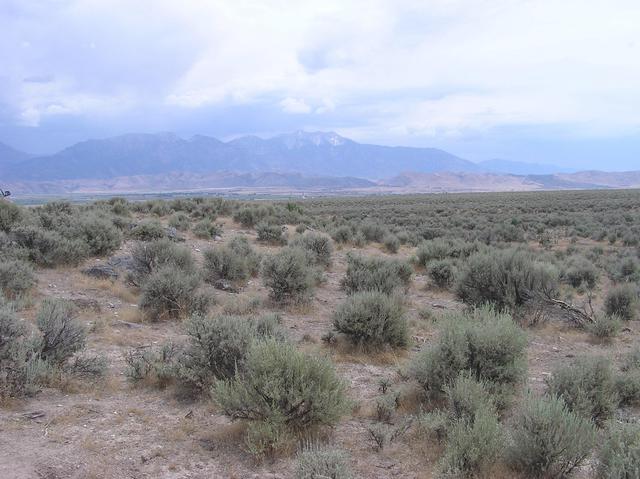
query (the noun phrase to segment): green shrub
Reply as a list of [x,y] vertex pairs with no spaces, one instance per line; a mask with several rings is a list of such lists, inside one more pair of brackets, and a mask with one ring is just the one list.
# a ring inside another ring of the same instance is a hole
[[74,238],[78,238],[85,242],[88,246],[90,254],[100,256],[110,254],[119,248],[122,242],[122,235],[111,220],[94,215],[85,215],[80,220],[75,230]]
[[333,322],[334,327],[337,331],[346,335],[352,343],[370,348],[374,348],[386,345],[394,347],[403,347],[407,345],[408,339],[408,328],[401,300],[397,297],[393,297],[374,291],[367,291],[351,295],[337,309],[334,315]]
[[451,260],[433,260],[427,267],[427,272],[432,281],[440,288],[448,288],[453,285],[455,278],[455,267]]
[[86,330],[74,317],[75,309],[69,302],[49,298],[44,300],[36,318],[36,322],[40,335],[27,337],[27,330],[22,323],[18,322],[13,312],[5,307],[0,307],[0,397],[16,397],[35,394],[41,385],[50,384],[65,374],[83,378],[95,378],[103,375],[106,370],[106,360],[100,357],[75,355],[84,348],[86,340]]
[[596,475],[597,479],[630,479],[640,477],[640,426],[636,423],[618,423],[611,425],[607,437],[599,454]]
[[396,254],[400,247],[400,241],[397,236],[390,234],[384,235],[384,237],[382,242],[385,248],[388,252],[392,254]]
[[31,341],[27,337],[27,328],[16,317],[14,311],[5,305],[0,305],[0,398],[9,398],[33,395],[38,389],[38,378],[45,373],[48,366],[38,356]]
[[616,375],[615,384],[617,395],[620,405],[636,405],[640,403],[640,350],[636,349],[622,357],[621,371]]
[[280,320],[278,316],[268,315],[258,318],[246,318],[231,316],[218,316],[210,318],[195,316],[186,322],[185,328],[189,341],[183,355],[179,358],[178,375],[182,382],[192,390],[200,392],[206,391],[216,379],[230,379],[238,372],[244,371],[244,367],[249,348],[257,339],[272,338],[283,341],[284,335],[280,327]]
[[605,265],[611,279],[615,282],[637,282],[640,278],[640,261],[637,257],[626,255],[619,255],[615,261],[608,261]]
[[270,426],[270,429],[278,431],[300,431],[319,426],[335,424],[347,410],[349,405],[346,396],[346,385],[337,375],[332,364],[328,359],[306,355],[296,350],[293,345],[270,339],[256,343],[250,348],[245,362],[244,373],[236,375],[234,379],[216,382],[213,389],[213,397],[225,414],[233,419],[243,419],[255,423]]
[[570,364],[558,367],[547,381],[549,393],[554,396],[562,398],[570,410],[592,420],[599,425],[611,417],[617,408],[618,402],[614,377],[610,362],[606,358],[586,356],[575,360]]
[[564,273],[566,280],[574,289],[584,285],[590,289],[594,289],[598,283],[599,277],[599,270],[593,263],[583,256],[579,256],[577,257],[572,257],[568,264],[566,271]]
[[213,284],[218,280],[222,279],[234,282],[243,281],[256,274],[259,268],[259,254],[255,252],[247,242],[246,245],[240,241],[232,242],[225,246],[220,246],[205,250],[203,254],[204,257],[203,268],[205,280]]
[[387,294],[392,294],[397,288],[408,287],[410,283],[412,274],[412,268],[408,263],[397,260],[380,257],[367,257],[352,255],[348,255],[347,260],[348,264],[346,274],[341,284],[348,294],[365,291],[377,291]]
[[331,479],[352,479],[352,474],[349,465],[349,459],[347,453],[340,449],[312,444],[307,446],[297,454],[296,463],[295,479],[318,479],[322,478]]
[[31,226],[17,226],[12,231],[12,237],[17,244],[27,250],[29,259],[39,265],[47,267],[53,267],[63,265],[76,265],[83,261],[89,254],[89,249],[87,244],[80,240],[67,239],[57,232],[30,225]]
[[485,412],[496,414],[496,406],[488,386],[485,382],[476,380],[470,373],[465,371],[460,373],[453,382],[445,386],[444,391],[447,402],[447,412],[450,421],[460,421],[473,422],[479,413]]
[[447,435],[448,439],[443,457],[440,462],[440,468],[444,475],[462,477],[474,477],[486,474],[500,457],[504,442],[504,436],[496,415],[488,411],[479,410],[473,422],[462,420],[456,421],[448,428]]
[[348,243],[352,239],[353,233],[352,229],[347,226],[340,226],[334,230],[331,236],[335,242],[342,244]]
[[132,258],[131,273],[128,279],[135,285],[141,286],[152,273],[162,267],[172,268],[187,273],[194,274],[196,270],[194,260],[190,250],[186,247],[178,245],[167,239],[162,239],[145,242],[140,242],[135,245],[132,250]]
[[36,324],[42,335],[38,348],[39,356],[44,360],[55,365],[61,365],[79,351],[83,349],[86,343],[86,328],[75,318],[76,310],[74,305],[67,301],[47,298],[43,301],[36,318]]
[[178,373],[178,360],[182,353],[181,348],[172,342],[167,342],[156,348],[138,348],[130,350],[124,355],[124,359],[127,366],[125,370],[125,375],[129,381],[136,383],[143,381],[149,381],[162,388],[173,382]]
[[18,320],[13,310],[7,305],[0,304],[0,361],[9,358],[12,353],[12,348],[15,343],[26,334],[26,328],[24,324]]
[[324,234],[311,231],[307,231],[302,235],[296,237],[289,243],[293,247],[297,247],[306,251],[310,254],[312,261],[317,265],[327,267],[331,265],[331,259],[333,251],[333,246],[330,237]]
[[622,321],[616,316],[600,315],[595,317],[594,322],[587,324],[587,330],[596,338],[602,341],[609,341],[618,335],[622,327]]
[[146,219],[141,221],[132,228],[130,232],[130,238],[142,241],[149,241],[161,239],[166,237],[166,232],[160,221],[153,219]]
[[606,314],[610,316],[617,316],[621,319],[627,321],[635,319],[637,315],[638,303],[638,295],[635,287],[631,285],[620,285],[615,287],[607,293],[604,306]]
[[160,200],[156,200],[158,201],[153,201],[149,212],[154,215],[159,217],[163,217],[167,215],[172,211],[166,201]]
[[189,231],[191,221],[188,215],[182,212],[177,212],[170,217],[168,221],[168,225],[174,228],[179,231]]
[[256,225],[257,240],[261,242],[277,245],[280,245],[286,243],[286,239],[283,235],[284,230],[282,226],[274,223],[265,222],[261,222]]
[[33,269],[28,263],[17,260],[0,260],[0,291],[8,298],[14,299],[19,298],[26,294],[35,284],[36,280]]
[[0,200],[0,231],[6,232],[10,232],[13,226],[19,223],[23,218],[22,209],[18,206],[8,201]]
[[183,318],[194,312],[196,291],[200,285],[200,279],[197,275],[166,265],[155,270],[148,276],[141,289],[140,307],[149,318],[154,321]]
[[497,313],[492,309],[485,307],[474,311],[469,315],[453,315],[447,319],[438,339],[435,343],[426,347],[415,357],[410,366],[409,372],[429,394],[437,396],[463,371],[471,373],[476,379],[500,385],[513,386],[522,380],[526,371],[526,334],[513,321],[510,315]]
[[425,268],[431,261],[438,260],[465,258],[477,251],[479,247],[477,243],[470,243],[461,240],[437,238],[438,239],[429,240],[422,242],[418,247],[416,253],[417,263]]
[[265,217],[268,213],[268,211],[264,209],[249,207],[239,209],[233,216],[233,220],[246,228],[250,228],[254,227],[256,223]]
[[511,428],[510,441],[507,454],[509,461],[514,468],[530,477],[560,478],[565,477],[588,458],[596,440],[596,431],[592,422],[570,411],[561,398],[537,398],[530,396],[525,399],[521,410],[514,416]]
[[305,252],[297,248],[285,247],[275,254],[267,256],[263,261],[262,268],[262,275],[265,286],[270,289],[270,297],[275,301],[279,303],[304,302],[309,299],[313,288],[313,273],[307,261],[307,256]]
[[477,253],[471,256],[461,269],[459,274],[456,292],[459,298],[467,304],[476,306],[484,304],[493,304],[499,309],[507,309],[514,311],[532,300],[555,296],[557,289],[557,273],[552,265],[539,262],[528,252],[518,249],[499,250]]
[[197,238],[204,239],[211,239],[222,235],[222,229],[220,225],[217,225],[208,219],[205,219],[200,221],[194,225],[192,230],[194,234]]
[[367,242],[382,242],[383,239],[387,232],[386,228],[378,224],[371,222],[364,222],[360,227],[360,231],[364,237]]

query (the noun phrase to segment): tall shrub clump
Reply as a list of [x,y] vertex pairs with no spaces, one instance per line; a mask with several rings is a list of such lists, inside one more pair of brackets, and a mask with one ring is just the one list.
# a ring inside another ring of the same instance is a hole
[[262,454],[278,446],[288,434],[307,431],[311,428],[334,425],[348,408],[345,383],[337,375],[329,359],[309,356],[296,350],[292,344],[268,339],[252,346],[247,356],[243,374],[239,374],[230,380],[218,381],[213,388],[214,399],[226,415],[234,419],[241,419],[249,422],[247,442],[251,450],[257,454]]
[[484,307],[467,314],[455,314],[448,318],[436,342],[425,347],[415,358],[410,367],[410,373],[430,396],[439,396],[450,383],[462,372],[468,372],[472,377],[486,382],[491,386],[512,388],[523,380],[526,370],[526,336],[523,330],[514,322],[509,314],[499,313],[488,307]]
[[346,274],[342,282],[342,286],[348,294],[365,291],[377,291],[386,294],[391,294],[398,289],[405,288],[410,284],[413,270],[409,264],[399,260],[380,257],[368,257],[353,255],[349,255],[347,260],[348,264]]

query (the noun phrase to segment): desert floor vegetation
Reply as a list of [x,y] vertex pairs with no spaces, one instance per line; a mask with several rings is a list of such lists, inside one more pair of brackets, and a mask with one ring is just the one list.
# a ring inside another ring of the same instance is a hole
[[117,198],[82,204],[57,201],[29,208],[0,201],[0,477],[88,478],[157,477],[389,478],[394,477],[638,478],[640,458],[640,191],[598,191],[323,198],[294,201],[243,201],[209,197],[138,201]]

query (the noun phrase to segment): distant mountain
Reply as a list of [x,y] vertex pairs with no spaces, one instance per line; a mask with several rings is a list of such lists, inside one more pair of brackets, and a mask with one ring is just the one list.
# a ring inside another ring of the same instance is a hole
[[5,144],[0,143],[0,165],[4,164],[15,163],[26,159],[32,156],[27,153],[17,150]]
[[171,133],[153,134],[131,134],[105,139],[80,142],[53,155],[31,158],[9,166],[6,174],[10,179],[24,181],[44,181],[74,179],[105,179],[125,176],[166,174],[171,172],[204,173],[227,171],[247,173],[282,172],[321,176],[347,176],[376,179],[392,176],[404,171],[430,172],[447,171],[482,171],[478,165],[441,150],[430,148],[391,147],[357,143],[332,132],[310,132],[299,131],[266,139],[248,135],[225,143],[212,137],[198,136],[185,140]]
[[477,163],[483,170],[494,173],[512,174],[519,175],[531,175],[529,174],[540,175],[562,173],[570,173],[576,170],[558,167],[554,165],[513,161],[501,159],[492,159]]

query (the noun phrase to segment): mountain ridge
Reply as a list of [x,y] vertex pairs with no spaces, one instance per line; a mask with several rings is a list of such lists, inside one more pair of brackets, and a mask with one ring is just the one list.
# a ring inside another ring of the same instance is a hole
[[201,134],[186,140],[174,134],[129,134],[103,139],[92,139],[80,142],[51,155],[32,157],[8,165],[5,174],[9,179],[37,181],[94,178],[104,179],[123,176],[157,174],[179,171],[201,172],[232,171],[247,173],[274,171],[314,175],[353,176],[370,179],[380,179],[407,170],[424,172],[447,171],[481,171],[477,164],[435,148],[394,147],[359,143],[331,132],[310,132],[299,131],[265,139],[255,136],[246,136],[225,142]]

